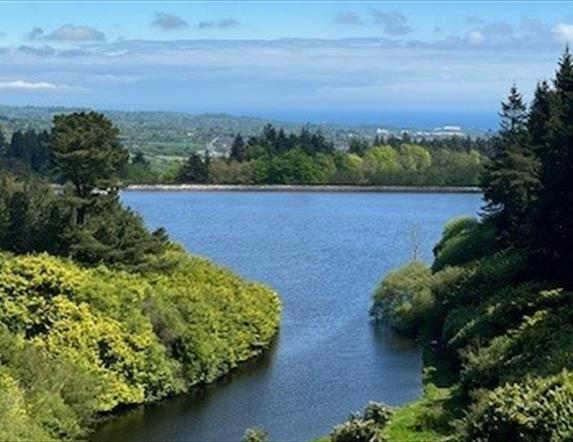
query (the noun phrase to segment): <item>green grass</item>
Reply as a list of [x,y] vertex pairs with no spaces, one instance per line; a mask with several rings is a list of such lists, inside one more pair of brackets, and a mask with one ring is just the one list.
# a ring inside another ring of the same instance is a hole
[[451,399],[452,391],[450,388],[440,388],[430,384],[425,387],[423,398],[396,409],[394,416],[384,431],[384,435],[388,438],[389,442],[430,441],[439,441],[444,440],[448,435],[447,426],[447,422],[448,411],[444,408],[444,404]]
[[390,442],[431,442],[448,440],[451,430],[451,424],[461,409],[457,395],[457,369],[452,359],[446,355],[436,351],[426,345],[423,350],[424,370],[424,392],[420,399],[396,409],[393,418],[385,429],[384,434]]

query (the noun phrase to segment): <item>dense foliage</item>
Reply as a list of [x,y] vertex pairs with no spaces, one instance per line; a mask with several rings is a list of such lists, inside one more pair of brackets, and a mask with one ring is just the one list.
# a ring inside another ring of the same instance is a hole
[[[207,149],[202,153],[196,149],[185,158],[145,155],[140,148],[132,149],[129,161],[123,158],[116,178],[125,183],[151,184],[162,183],[268,184],[438,185],[477,185],[483,165],[483,156],[490,148],[490,142],[483,139],[453,137],[436,140],[412,139],[406,134],[402,137],[375,137],[373,141],[358,137],[351,137],[344,147],[336,146],[320,133],[303,128],[300,133],[288,133],[267,125],[260,134],[245,138],[238,133],[232,141],[229,154],[215,155]],[[0,138],[0,163],[21,175],[26,173],[45,177],[53,181],[62,182],[66,177],[63,168],[64,157],[57,153],[65,128],[53,132],[28,130],[13,132],[10,143]],[[69,118],[78,120],[78,115],[87,120],[94,118],[91,112],[58,116],[58,125],[62,127]],[[121,141],[116,130],[110,143]],[[128,155],[125,151],[117,150],[120,155]],[[81,152],[76,152],[75,156],[81,159]],[[82,124],[76,120],[74,128]],[[55,159],[60,155],[60,166]]]
[[50,158],[64,183],[56,189],[30,175],[23,177],[0,169],[0,440],[36,440],[75,439],[84,437],[98,415],[125,406],[153,401],[184,391],[197,384],[211,382],[232,370],[241,362],[261,352],[269,343],[278,328],[280,305],[277,295],[266,287],[250,283],[202,259],[191,257],[169,241],[164,230],[149,232],[138,215],[121,205],[118,194],[119,178],[128,160],[115,127],[102,115],[91,112],[56,117],[52,134]]
[[0,398],[7,403],[0,412],[0,431],[6,432],[5,440],[64,438],[74,438],[83,435],[98,412],[109,411],[121,405],[149,402],[185,390],[198,383],[212,381],[234,368],[242,361],[260,352],[273,336],[278,323],[280,306],[277,296],[265,287],[248,283],[202,259],[190,257],[179,251],[170,251],[162,258],[172,262],[168,270],[133,273],[114,271],[102,266],[86,270],[68,260],[42,255],[16,257],[3,254],[0,263]]
[[261,184],[320,184],[391,185],[477,185],[482,167],[482,153],[484,149],[482,140],[470,140],[449,146],[446,139],[443,143],[419,141],[426,146],[414,143],[408,137],[383,139],[377,137],[372,146],[364,139],[352,138],[347,151],[338,150],[323,135],[303,129],[299,134],[292,133],[288,134],[271,126],[266,126],[261,135],[251,137],[246,141],[238,133],[233,142],[229,158],[210,159],[207,155],[203,161],[198,154],[192,154],[182,167],[176,181],[186,183]]
[[395,327],[418,334],[454,368],[455,380],[450,388],[451,399],[439,405],[438,415],[449,416],[449,423],[442,423],[442,431],[464,441],[570,441],[573,436],[573,357],[573,298],[571,272],[573,261],[572,188],[573,145],[573,59],[567,49],[560,61],[553,89],[546,83],[539,84],[532,104],[528,109],[516,87],[512,87],[507,102],[502,105],[502,125],[485,169],[482,182],[485,200],[485,215],[482,221],[466,218],[455,220],[446,225],[442,239],[434,249],[435,260],[431,270],[418,263],[413,263],[389,274],[375,294],[373,312],[385,318]]

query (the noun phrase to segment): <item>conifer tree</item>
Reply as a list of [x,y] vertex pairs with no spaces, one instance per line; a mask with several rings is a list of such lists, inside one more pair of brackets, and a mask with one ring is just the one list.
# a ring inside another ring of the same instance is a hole
[[545,147],[549,141],[549,124],[551,116],[551,111],[552,93],[547,80],[537,84],[533,100],[530,107],[528,118],[528,129],[533,149],[541,156]]
[[500,132],[495,142],[493,154],[486,166],[482,178],[482,185],[486,202],[485,209],[488,217],[496,226],[501,240],[505,243],[512,243],[521,241],[527,234],[526,217],[537,192],[539,184],[538,175],[538,163],[533,153],[527,128],[527,115],[526,108],[521,95],[514,85],[510,91],[507,101],[502,104]]
[[554,98],[548,125],[548,142],[539,152],[541,167],[540,175],[542,188],[539,203],[536,208],[535,226],[533,238],[536,249],[543,258],[542,262],[546,270],[561,277],[565,277],[572,281],[571,265],[573,264],[573,80],[573,58],[567,47],[560,60],[554,83],[555,87]]
[[246,156],[247,150],[245,142],[243,138],[239,132],[235,137],[231,149],[230,154],[230,158],[237,161],[242,162],[246,160]]
[[182,168],[179,175],[179,181],[183,183],[204,183],[208,180],[207,166],[198,153],[192,153],[189,157],[187,161]]

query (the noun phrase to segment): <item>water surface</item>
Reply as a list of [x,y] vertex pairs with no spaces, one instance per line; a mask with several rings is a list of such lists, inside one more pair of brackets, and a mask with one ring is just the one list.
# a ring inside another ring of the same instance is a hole
[[172,238],[194,253],[208,257],[248,278],[266,283],[278,291],[283,301],[281,331],[273,346],[263,357],[250,362],[221,382],[154,405],[137,408],[104,425],[94,436],[93,440],[148,441],[184,440],[189,441],[237,441],[248,427],[263,426],[273,440],[303,441],[327,433],[331,427],[373,399],[396,405],[418,398],[421,390],[421,352],[417,344],[371,322],[368,316],[371,293],[384,273],[410,259],[417,243],[422,258],[430,262],[432,245],[439,239],[444,223],[455,216],[475,214],[481,204],[478,194],[357,193],[173,192],[127,192],[123,200],[141,214],[150,227],[164,226]]

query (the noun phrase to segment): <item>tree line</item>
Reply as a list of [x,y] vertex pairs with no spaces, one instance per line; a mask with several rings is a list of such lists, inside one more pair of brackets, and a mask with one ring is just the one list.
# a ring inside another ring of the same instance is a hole
[[300,133],[286,133],[267,124],[260,135],[252,136],[245,140],[241,134],[235,135],[228,158],[211,158],[207,150],[203,155],[193,152],[174,177],[174,182],[187,183],[249,184],[330,184],[383,185],[478,185],[483,156],[490,144],[484,139],[454,138],[440,141],[422,139],[415,142],[406,134],[401,137],[375,138],[373,143],[361,138],[350,138],[348,151],[337,150],[332,143],[319,133],[313,133],[303,128]]
[[[208,151],[191,153],[184,162],[171,161],[160,170],[140,151],[134,151],[118,170],[118,176],[125,184],[134,183],[148,184],[163,183],[265,184],[338,184],[373,185],[478,185],[484,155],[490,148],[489,140],[455,137],[439,140],[413,139],[406,132],[402,136],[376,137],[372,142],[360,137],[350,137],[347,151],[339,150],[319,132],[312,132],[305,127],[298,133],[287,133],[282,129],[276,129],[271,125],[267,125],[260,134],[245,139],[240,133],[235,135],[228,156],[215,158]],[[54,156],[53,131],[36,131],[31,129],[14,132],[8,141],[0,130],[0,165],[21,175],[28,174],[45,177],[54,182],[64,182],[65,178]]]

